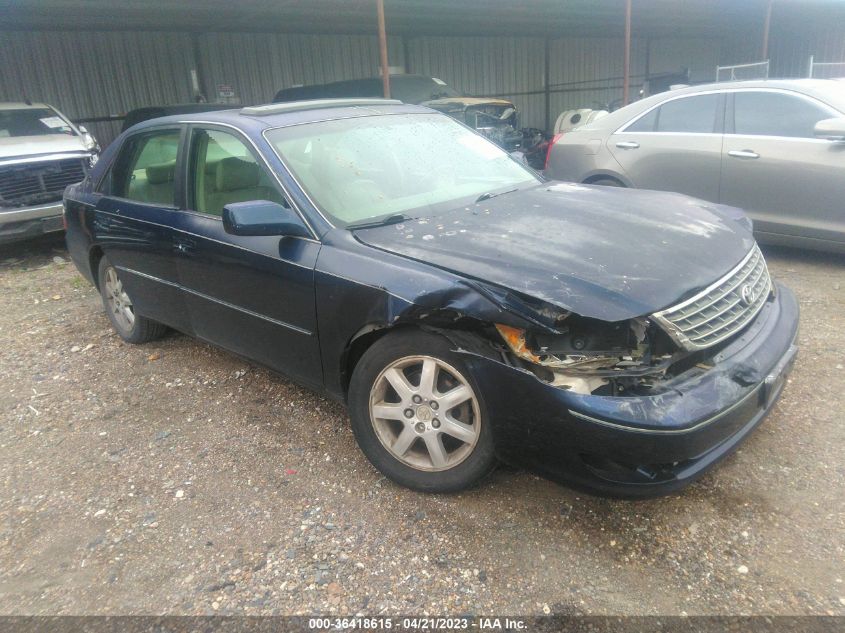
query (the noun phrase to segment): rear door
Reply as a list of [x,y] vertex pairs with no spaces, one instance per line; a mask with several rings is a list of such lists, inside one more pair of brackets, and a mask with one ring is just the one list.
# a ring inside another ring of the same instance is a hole
[[100,185],[93,224],[93,239],[117,269],[138,313],[181,330],[190,332],[190,326],[173,255],[173,225],[178,219],[178,201],[181,196],[175,176],[182,157],[183,127],[179,125],[140,132],[125,139],[113,164]]
[[721,202],[745,209],[755,222],[755,230],[765,238],[766,234],[845,242],[845,143],[815,138],[812,130],[818,121],[843,115],[827,105],[799,93],[780,90],[750,90],[734,91],[730,96],[724,145]]
[[607,147],[636,188],[673,191],[712,201],[718,201],[724,112],[724,96],[716,92],[672,98],[653,108],[632,121],[608,138]]
[[322,371],[316,327],[314,271],[320,243],[312,239],[272,236],[233,236],[224,231],[222,220],[223,205],[261,199],[288,204],[268,168],[248,139],[231,129],[196,125],[191,127],[186,180],[186,210],[182,212],[174,239],[179,275],[189,309],[193,331],[197,336],[308,383],[322,386]]

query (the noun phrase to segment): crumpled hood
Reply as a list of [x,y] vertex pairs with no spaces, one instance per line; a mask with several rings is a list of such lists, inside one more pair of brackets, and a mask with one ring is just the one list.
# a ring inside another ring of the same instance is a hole
[[514,107],[512,102],[503,99],[478,97],[447,97],[434,100],[426,101],[421,104],[430,107],[455,105],[468,106],[490,105]]
[[355,231],[363,243],[508,289],[588,317],[617,321],[648,314],[673,305],[714,282],[739,263],[755,243],[750,231],[740,220],[743,216],[738,210],[673,193],[559,183],[548,183],[428,217],[397,224]]
[[11,137],[0,138],[0,159],[23,157],[46,154],[74,152],[88,152],[83,143],[81,136],[74,136],[62,134],[46,134],[46,135]]

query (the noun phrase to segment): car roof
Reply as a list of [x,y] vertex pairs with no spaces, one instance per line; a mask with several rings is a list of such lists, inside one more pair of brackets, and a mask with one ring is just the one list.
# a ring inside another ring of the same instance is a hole
[[828,90],[832,87],[838,87],[843,85],[842,80],[835,79],[802,78],[800,79],[768,79],[715,82],[695,85],[668,91],[660,94],[682,94],[713,90],[731,90],[747,88],[771,88],[804,91],[808,92]]
[[0,102],[0,110],[36,109],[41,109],[48,108],[52,109],[52,106],[39,102]]
[[232,126],[247,132],[260,133],[266,129],[330,120],[372,116],[420,113],[437,114],[434,110],[421,106],[405,104],[394,100],[369,99],[363,100],[326,99],[306,102],[295,102],[272,104],[244,108],[167,116],[148,120],[129,128],[134,131],[168,124],[196,122],[211,123]]
[[833,107],[842,110],[845,98],[839,98],[840,94],[845,95],[845,81],[837,79],[775,79],[717,82],[683,87],[655,94],[616,110],[578,129],[597,129],[606,130],[615,129],[646,110],[669,99],[681,96],[721,90],[768,89],[789,90],[812,96]]
[[148,106],[141,107],[130,110],[125,115],[122,129],[125,130],[132,126],[144,121],[165,116],[193,114],[219,110],[232,109],[233,105],[227,104],[191,103],[185,104],[175,104]]
[[[351,85],[356,84],[374,82],[382,82],[381,76],[370,76],[351,79],[346,79],[322,83],[312,84],[301,84],[280,89],[278,92],[282,92],[292,90],[296,90],[304,88],[319,88],[333,86],[341,84],[347,84]],[[402,82],[412,80],[416,81],[421,80],[434,81],[433,77],[425,75],[402,73],[395,74],[391,73],[389,76],[391,82]]]

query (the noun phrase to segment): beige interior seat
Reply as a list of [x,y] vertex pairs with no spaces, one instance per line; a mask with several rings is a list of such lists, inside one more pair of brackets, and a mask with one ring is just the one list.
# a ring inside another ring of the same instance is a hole
[[267,200],[282,203],[282,198],[266,179],[257,163],[234,157],[229,157],[216,162],[213,185],[206,195],[205,212],[215,215],[222,215],[223,207],[228,204],[256,200]]
[[129,184],[127,195],[130,199],[153,204],[159,204],[165,206],[174,206],[174,187],[175,161],[165,163],[150,165],[143,169],[136,170]]

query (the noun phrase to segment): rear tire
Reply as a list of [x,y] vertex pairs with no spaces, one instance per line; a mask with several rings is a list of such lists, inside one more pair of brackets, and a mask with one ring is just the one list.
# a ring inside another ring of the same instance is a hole
[[100,260],[98,270],[99,289],[106,313],[114,329],[124,341],[135,344],[145,343],[161,337],[166,331],[166,326],[136,314],[132,300],[124,288],[116,269],[104,255]]
[[496,465],[492,435],[483,396],[460,355],[452,351],[452,344],[442,336],[417,330],[404,330],[386,335],[368,349],[355,367],[349,389],[349,410],[354,434],[361,449],[374,466],[391,480],[412,489],[427,492],[454,492],[470,487],[490,472]]

